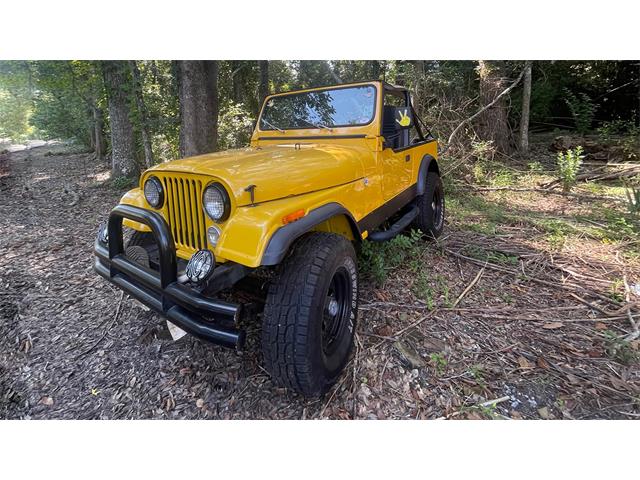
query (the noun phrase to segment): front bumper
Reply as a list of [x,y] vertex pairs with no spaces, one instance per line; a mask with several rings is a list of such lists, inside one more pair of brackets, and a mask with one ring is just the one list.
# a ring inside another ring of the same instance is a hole
[[[177,262],[174,242],[168,226],[163,217],[154,212],[130,205],[120,204],[111,211],[108,223],[108,243],[101,242],[99,234],[95,242],[94,251],[95,255],[94,270],[99,274],[147,306],[166,317],[173,323],[194,336],[217,344],[232,348],[241,348],[244,342],[245,333],[235,327],[241,312],[241,305],[230,303],[207,297],[177,281]],[[124,253],[122,222],[125,217],[148,226],[155,238],[159,251],[159,273],[130,260]]]

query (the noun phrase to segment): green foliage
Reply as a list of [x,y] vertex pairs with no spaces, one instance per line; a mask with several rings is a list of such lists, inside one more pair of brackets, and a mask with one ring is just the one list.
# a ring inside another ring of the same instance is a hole
[[518,257],[513,255],[506,254],[497,250],[489,249],[473,245],[467,245],[461,250],[465,255],[483,261],[496,264],[501,264],[513,266],[518,265]]
[[437,375],[442,375],[445,371],[448,363],[443,353],[439,352],[435,352],[430,354],[430,361],[434,366],[436,370]]
[[34,129],[30,124],[30,118],[32,114],[32,107],[30,102],[24,98],[14,96],[7,90],[0,88],[0,139],[7,138],[19,143],[32,135]]
[[634,215],[640,215],[640,190],[637,186],[628,184],[629,185],[625,185],[625,191],[627,199],[627,207],[630,213]]
[[413,285],[412,290],[415,296],[420,299],[424,301],[428,310],[433,310],[434,306],[435,306],[434,291],[430,284],[429,280],[429,276],[425,270],[420,270],[417,274],[416,278]]
[[24,61],[5,61],[0,63],[0,139],[7,138],[19,142],[31,137],[35,130],[29,121],[33,111],[32,98],[33,84],[31,74],[31,68],[29,62]]
[[576,129],[578,132],[584,135],[590,130],[597,107],[586,93],[582,92],[577,96],[567,89],[565,89],[565,101],[569,108],[575,123]]
[[253,128],[253,119],[251,113],[246,110],[243,105],[230,102],[220,114],[218,136],[219,134],[218,143],[219,149],[223,150],[244,147],[248,146]]
[[482,388],[486,388],[486,380],[484,376],[484,366],[479,364],[470,367],[468,371],[474,379],[478,385]]
[[538,161],[534,161],[529,163],[528,163],[527,167],[530,172],[536,174],[540,174],[544,172],[544,166]]
[[366,241],[362,242],[360,253],[360,265],[364,274],[371,275],[378,285],[383,285],[387,277],[388,272],[404,263],[407,259],[419,256],[421,252],[419,246],[422,235],[420,231],[412,230],[410,235],[399,235],[388,241],[384,242],[378,242]]
[[128,190],[134,187],[136,183],[135,179],[128,177],[119,177],[111,179],[110,185],[114,190],[119,191]]
[[640,354],[635,350],[633,348],[629,342],[617,336],[614,332],[607,330],[604,331],[605,341],[605,351],[607,355],[620,363],[624,365],[632,365],[640,360]]
[[599,140],[606,145],[614,145],[620,147],[626,160],[637,160],[640,155],[640,126],[636,126],[632,120],[625,120],[618,118],[611,121],[606,121],[597,129]]
[[30,122],[39,132],[39,136],[45,139],[74,139],[84,145],[89,145],[90,141],[89,137],[90,121],[82,101],[70,95],[60,94],[56,97],[45,91],[41,91],[34,97],[34,112]]
[[580,145],[575,148],[567,150],[566,153],[558,152],[557,157],[557,170],[558,176],[562,184],[564,193],[569,192],[575,184],[577,175],[582,163],[583,155],[582,157],[583,149]]

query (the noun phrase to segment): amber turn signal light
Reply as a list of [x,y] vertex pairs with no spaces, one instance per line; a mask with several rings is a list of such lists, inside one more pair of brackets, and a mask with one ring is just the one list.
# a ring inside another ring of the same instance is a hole
[[298,220],[304,216],[305,212],[304,208],[299,210],[295,211],[283,217],[282,220],[283,224],[286,224],[291,223]]

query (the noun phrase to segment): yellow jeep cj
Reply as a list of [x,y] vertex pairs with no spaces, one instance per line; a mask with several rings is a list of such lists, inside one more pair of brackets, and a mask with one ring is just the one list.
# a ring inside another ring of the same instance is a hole
[[[268,278],[262,316],[262,345],[264,364],[275,382],[309,396],[321,395],[335,382],[347,362],[353,342],[359,293],[356,247],[362,240],[381,241],[390,239],[412,224],[430,237],[439,237],[444,226],[444,196],[437,163],[437,142],[416,115],[407,89],[376,81],[301,90],[266,97],[248,148],[202,155],[164,163],[145,171],[138,187],[126,193],[99,230],[95,245],[95,271],[136,299],[167,318],[170,323],[199,338],[228,347],[241,348],[244,340],[242,305],[228,302],[228,290],[251,274]],[[123,241],[123,225],[134,230],[128,242]]]

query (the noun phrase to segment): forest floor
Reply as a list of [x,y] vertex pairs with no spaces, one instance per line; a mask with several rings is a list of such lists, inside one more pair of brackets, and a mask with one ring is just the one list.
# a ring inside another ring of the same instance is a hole
[[[247,348],[241,354],[186,337],[174,343],[162,318],[144,309],[92,271],[92,248],[97,228],[127,187],[111,181],[107,167],[64,145],[48,145],[0,155],[0,418],[102,418],[399,419],[476,418],[545,419],[639,418],[640,414],[639,340],[629,336],[640,317],[635,301],[640,300],[640,243],[637,223],[626,212],[623,191],[618,184],[582,184],[575,190],[581,197],[512,190],[477,191],[468,186],[483,177],[487,188],[530,188],[548,180],[554,156],[543,147],[534,150],[538,164],[510,162],[508,167],[492,165],[469,180],[446,181],[448,208],[446,233],[436,244],[408,234],[384,245],[368,245],[362,255],[362,289],[355,350],[342,378],[322,399],[309,400],[274,385],[260,365],[259,321],[248,322]],[[595,194],[623,200],[593,200]]]

